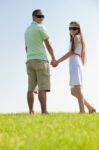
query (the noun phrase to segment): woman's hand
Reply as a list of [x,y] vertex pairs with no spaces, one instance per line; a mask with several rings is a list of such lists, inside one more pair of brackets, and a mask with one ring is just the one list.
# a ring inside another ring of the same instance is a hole
[[55,67],[59,64],[58,63],[56,60],[52,60],[54,61],[51,61],[51,65],[54,67]]

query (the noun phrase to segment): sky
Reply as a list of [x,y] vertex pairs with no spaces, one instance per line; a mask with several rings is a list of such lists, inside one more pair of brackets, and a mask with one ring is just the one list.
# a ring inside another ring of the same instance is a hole
[[[24,42],[24,33],[27,27],[31,24],[32,20],[32,11],[39,8],[44,12],[45,18],[43,23],[46,27],[49,34],[51,43],[55,53],[56,59],[57,59],[63,55],[68,52],[69,42],[69,33],[68,29],[70,21],[77,21],[80,23],[82,31],[86,45],[86,53],[87,57],[86,64],[84,67],[84,86],[83,90],[85,98],[96,108],[97,112],[99,112],[99,90],[98,92],[99,71],[98,67],[99,61],[99,0],[63,0],[59,1],[55,0],[35,0],[37,1],[29,0],[0,0],[0,113],[7,113],[28,112],[28,108],[26,96],[27,90],[27,79],[26,66],[25,64],[26,60],[26,56]],[[47,96],[47,106],[49,112],[79,112],[78,104],[77,100],[71,96],[70,92],[69,81],[69,75],[68,60],[65,61],[58,65],[58,67],[54,68],[50,65],[51,83],[51,92]],[[34,109],[36,112],[40,112],[40,105],[37,96],[35,94]],[[52,61],[48,53],[47,53],[49,61]]]

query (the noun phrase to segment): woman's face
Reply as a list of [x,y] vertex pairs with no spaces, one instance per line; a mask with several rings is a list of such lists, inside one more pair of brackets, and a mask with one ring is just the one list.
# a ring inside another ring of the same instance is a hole
[[80,29],[78,25],[76,24],[70,24],[69,28],[70,34],[70,35],[74,36],[78,31]]

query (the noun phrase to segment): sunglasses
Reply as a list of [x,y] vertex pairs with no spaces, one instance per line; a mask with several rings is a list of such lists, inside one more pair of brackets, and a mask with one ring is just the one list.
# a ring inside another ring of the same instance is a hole
[[81,28],[77,27],[69,27],[69,30],[79,30]]
[[42,15],[34,15],[38,18],[44,18],[46,16]]

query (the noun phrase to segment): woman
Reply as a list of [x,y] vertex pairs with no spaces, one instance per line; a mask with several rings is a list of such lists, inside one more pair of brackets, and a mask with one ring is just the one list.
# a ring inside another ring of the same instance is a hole
[[56,66],[61,62],[65,60],[70,57],[69,65],[70,75],[70,82],[71,90],[71,94],[78,99],[79,109],[80,109],[80,113],[84,113],[85,112],[84,105],[86,106],[89,111],[89,113],[91,113],[96,112],[95,108],[92,107],[87,101],[84,97],[82,91],[83,78],[82,75],[83,66],[85,63],[85,46],[79,23],[74,21],[75,22],[71,22],[69,27],[70,33],[70,49],[66,54],[56,61],[51,62],[54,68]]

